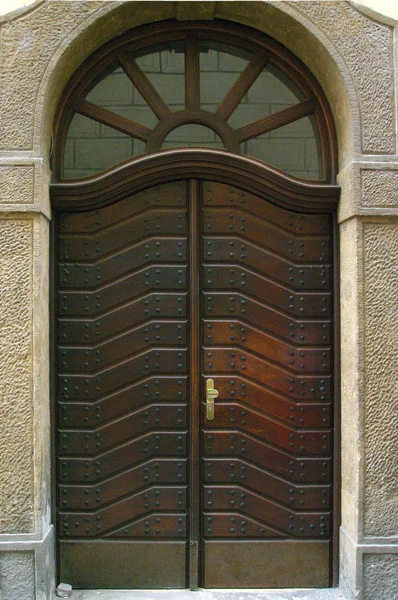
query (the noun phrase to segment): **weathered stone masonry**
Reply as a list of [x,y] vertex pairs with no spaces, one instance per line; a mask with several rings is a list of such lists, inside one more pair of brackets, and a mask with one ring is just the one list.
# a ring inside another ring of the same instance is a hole
[[338,135],[341,195],[340,211],[342,439],[342,508],[340,562],[340,585],[347,597],[365,600],[391,600],[398,595],[398,492],[397,413],[398,304],[396,299],[398,247],[397,63],[397,23],[357,8],[354,3],[306,1],[288,2],[68,2],[43,0],[4,18],[0,25],[0,483],[0,587],[2,600],[50,598],[54,588],[54,548],[51,518],[50,472],[49,313],[49,228],[51,216],[48,193],[52,119],[63,88],[82,60],[109,39],[139,24],[166,19],[225,19],[260,29],[286,46],[308,66],[324,89],[333,110]]

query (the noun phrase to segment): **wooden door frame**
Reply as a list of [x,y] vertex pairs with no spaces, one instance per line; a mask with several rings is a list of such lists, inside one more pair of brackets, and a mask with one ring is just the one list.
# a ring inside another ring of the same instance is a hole
[[78,212],[83,210],[100,208],[146,188],[171,181],[191,178],[208,179],[240,186],[244,189],[289,210],[298,210],[306,212],[332,213],[336,211],[340,193],[340,186],[334,184],[309,182],[291,177],[285,173],[258,160],[226,151],[206,148],[181,148],[161,151],[153,154],[130,159],[96,176],[78,181],[53,183],[50,185],[52,208],[66,212]]
[[[336,185],[308,183],[297,180],[259,161],[222,150],[214,150],[203,148],[164,150],[155,154],[129,160],[95,177],[77,182],[51,184],[50,189],[53,212],[51,239],[50,299],[50,348],[51,356],[56,356],[57,338],[57,329],[55,303],[56,293],[56,216],[58,212],[77,212],[97,209],[117,202],[147,188],[176,180],[207,179],[239,187],[283,208],[304,213],[320,213],[333,215],[333,276],[333,321],[334,365],[333,378],[334,386],[333,469],[333,518],[331,579],[333,587],[338,585],[338,566],[339,548],[338,539],[340,520],[340,329],[339,277],[337,209],[341,188]],[[56,372],[54,360],[50,363],[51,378],[52,474],[52,497],[56,499],[56,429],[55,416],[56,388]],[[56,506],[54,501],[52,508],[54,526],[56,530]]]

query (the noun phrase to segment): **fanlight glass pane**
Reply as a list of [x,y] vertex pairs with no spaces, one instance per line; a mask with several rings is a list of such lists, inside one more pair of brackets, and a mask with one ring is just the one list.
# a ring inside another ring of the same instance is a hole
[[250,52],[225,44],[204,41],[200,43],[200,86],[201,108],[210,112],[216,112],[219,105],[233,86],[246,67],[252,57]]
[[[151,139],[151,133],[159,123],[158,114],[170,118],[165,105],[173,112],[186,109],[185,42],[171,42],[124,55],[126,72],[116,60],[97,75],[84,99],[131,122],[132,135],[121,133],[108,124],[114,122],[110,117],[107,126],[95,120],[95,110],[92,118],[75,113],[67,133],[64,156],[63,175],[64,179],[76,179],[94,175],[126,160],[146,152],[146,143],[133,137],[136,134],[145,139]],[[297,177],[316,180],[323,178],[321,152],[316,123],[313,117],[309,116],[240,144],[241,153],[254,157]],[[240,100],[226,122],[239,140],[239,129],[299,104],[308,98],[291,79],[270,61],[251,85],[248,80],[234,90],[227,103],[231,108]],[[220,42],[202,40],[199,44],[199,71],[200,109],[215,114],[222,122],[223,114],[216,114],[218,109],[253,58],[253,52]],[[162,145],[163,149],[169,148],[197,146],[212,148],[224,148],[223,140],[208,126],[191,123],[176,128],[168,134]],[[143,96],[129,78],[138,77]],[[90,106],[81,107],[90,115]],[[98,116],[107,123],[107,115]],[[132,69],[127,69],[130,57]],[[142,72],[137,71],[134,61]],[[197,120],[193,113],[192,121]]]
[[241,153],[261,160],[273,166],[294,176],[306,179],[319,180],[323,177],[320,147],[316,125],[313,117],[305,117],[297,121],[250,140],[241,144]]
[[270,63],[260,74],[247,93],[241,102],[229,118],[228,123],[233,129],[236,129],[292,106],[298,104],[306,99],[300,90],[282,71]]
[[224,145],[221,139],[214,131],[207,127],[197,124],[187,124],[178,127],[168,134],[164,141],[162,146],[163,148],[186,147],[197,147],[224,148]]
[[147,77],[160,96],[172,112],[185,109],[185,45],[182,43],[170,43],[159,46],[150,48],[138,55],[134,55],[135,61]]
[[90,102],[105,109],[144,125],[149,128],[155,127],[158,122],[157,117],[150,108],[124,71],[118,64],[114,63],[106,72],[101,74],[101,80],[92,87],[91,91],[86,95],[85,99]]
[[64,179],[77,179],[94,175],[115,165],[131,157],[141,154],[145,151],[145,144],[142,142],[79,114],[75,114],[69,128],[66,141],[64,159]]

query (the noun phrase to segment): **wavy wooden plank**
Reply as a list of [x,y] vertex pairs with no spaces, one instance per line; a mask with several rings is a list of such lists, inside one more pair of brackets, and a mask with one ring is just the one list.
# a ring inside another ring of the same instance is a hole
[[329,494],[330,490],[329,486],[311,485],[300,486],[285,480],[255,465],[240,459],[220,458],[207,458],[203,460],[204,484],[220,484],[237,485],[294,509],[305,510],[322,510],[325,496],[323,492]]
[[[283,449],[277,448],[245,432],[230,428],[226,430],[204,428],[203,433],[205,458],[221,456],[233,458],[238,456],[269,471],[273,472],[292,482],[310,484],[315,483],[324,484],[330,482],[331,472],[331,457],[297,457]],[[328,492],[322,502],[327,501],[326,508],[330,503],[330,497]]]
[[157,433],[152,432],[130,441],[119,448],[104,453],[100,453],[94,458],[90,457],[74,458],[59,456],[60,481],[64,483],[81,483],[100,482],[104,479],[126,470],[141,462],[153,457],[159,458],[168,457],[185,458],[187,450],[185,432],[174,432],[165,431]]
[[331,269],[328,264],[314,265],[296,264],[270,250],[239,236],[204,236],[202,244],[203,268],[203,287],[207,288],[212,286],[214,279],[214,273],[212,260],[216,259],[218,264],[226,262],[230,265],[230,276],[228,283],[244,289],[246,285],[239,267],[244,266],[282,283],[297,293],[303,291],[316,290],[329,291],[331,279]]
[[331,352],[329,347],[317,348],[303,348],[299,349],[294,345],[269,334],[253,326],[248,325],[239,320],[218,320],[202,319],[202,333],[204,342],[208,345],[217,346],[234,344],[238,352],[246,349],[258,353],[260,349],[264,358],[282,365],[294,373],[317,373],[326,374],[330,372],[331,366]]
[[152,404],[130,414],[124,415],[111,423],[88,429],[71,431],[63,429],[59,429],[59,452],[64,455],[73,456],[92,456],[109,450],[127,441],[133,437],[137,437],[160,428],[171,429],[187,429],[187,404]]
[[58,420],[59,428],[97,427],[110,420],[142,407],[150,406],[154,402],[160,402],[165,403],[175,401],[181,402],[187,399],[187,375],[176,376],[168,374],[167,376],[159,375],[149,376],[137,382],[129,384],[95,401],[79,401],[79,398],[58,402],[59,411]]
[[[211,287],[209,283],[205,287],[216,291],[220,290],[224,291],[240,289],[247,295],[259,301],[272,306],[281,311],[296,318],[330,318],[332,301],[330,291],[326,290],[322,293],[311,291],[296,291],[260,274],[252,269],[252,264],[247,265],[237,265],[233,263],[228,265],[222,264],[204,265],[204,270],[212,269],[211,278]],[[244,300],[240,306],[245,307]],[[208,301],[212,298],[209,294]],[[255,268],[259,265],[255,264]]]
[[311,235],[322,236],[328,234],[331,222],[331,216],[324,214],[304,214],[287,210],[273,203],[273,198],[269,196],[269,201],[263,199],[245,190],[223,183],[211,181],[203,181],[203,206],[208,207],[212,206],[217,207],[232,207],[241,209],[265,220],[281,229],[299,236],[306,236]]
[[187,477],[186,458],[157,458],[146,461],[119,474],[114,475],[94,484],[87,482],[76,484],[59,484],[59,491],[62,510],[97,510],[111,502],[115,502],[123,496],[135,493],[139,490],[150,497],[158,497],[162,492],[166,484],[184,486],[179,490],[176,505],[178,510],[183,509]]
[[109,227],[113,227],[144,211],[150,211],[157,210],[161,208],[176,208],[186,206],[186,187],[187,185],[185,181],[179,181],[158,185],[126,197],[117,202],[99,209],[92,211],[69,213],[61,213],[58,217],[59,230],[61,239],[65,236],[70,236],[76,234],[98,234]]
[[115,224],[103,228],[98,232],[91,234],[85,231],[81,233],[64,235],[60,236],[60,262],[76,261],[88,263],[97,262],[108,255],[112,255],[127,247],[143,240],[147,240],[154,236],[177,235],[186,234],[186,210],[179,210],[154,209],[142,212]]
[[[300,345],[318,344],[323,346],[330,343],[331,337],[331,319],[319,320],[297,319],[282,313],[277,310],[242,293],[230,292],[212,292],[206,291],[201,293],[203,298],[203,314],[205,318],[238,318],[244,325],[249,324],[292,343]],[[208,301],[210,296],[212,300]]]
[[[325,511],[321,513],[297,512],[240,486],[204,486],[203,494],[205,505],[209,498],[212,506],[206,514],[212,517],[211,526],[212,531],[207,532],[207,537],[224,536],[228,537],[236,533],[247,537],[256,536],[280,537],[284,535],[309,538],[319,537],[329,533],[330,525],[330,513]],[[238,510],[236,521],[233,521],[228,512],[234,510]],[[219,511],[229,511],[226,513],[216,514]],[[236,530],[231,532],[228,527]]]
[[[60,263],[58,268],[59,282],[59,290],[63,291],[68,289],[81,290],[82,292],[94,290],[98,292],[110,282],[127,275],[136,269],[156,264],[171,262],[182,264],[186,263],[186,237],[181,237],[153,237],[95,262]],[[177,283],[177,289],[181,289],[182,283]],[[134,289],[131,289],[131,297],[134,297]]]
[[[330,238],[326,235],[322,237],[302,237],[298,238],[258,217],[238,209],[231,208],[228,210],[224,208],[207,208],[202,211],[204,227],[203,235],[218,235],[239,236],[243,241],[247,240],[255,243],[294,263],[329,264],[331,252]],[[217,260],[215,256],[208,249],[206,261]]]

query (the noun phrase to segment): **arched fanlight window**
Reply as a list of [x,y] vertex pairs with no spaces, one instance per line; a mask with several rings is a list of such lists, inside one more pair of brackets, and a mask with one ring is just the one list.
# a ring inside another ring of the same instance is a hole
[[74,180],[95,175],[128,159],[172,148],[199,146],[225,150],[255,158],[295,177],[309,180],[333,182],[335,170],[335,135],[330,110],[321,90],[306,68],[286,50],[272,40],[249,29],[219,22],[187,24],[171,22],[132,31],[101,49],[83,64],[68,87],[59,108],[56,123],[54,173],[57,180]]

